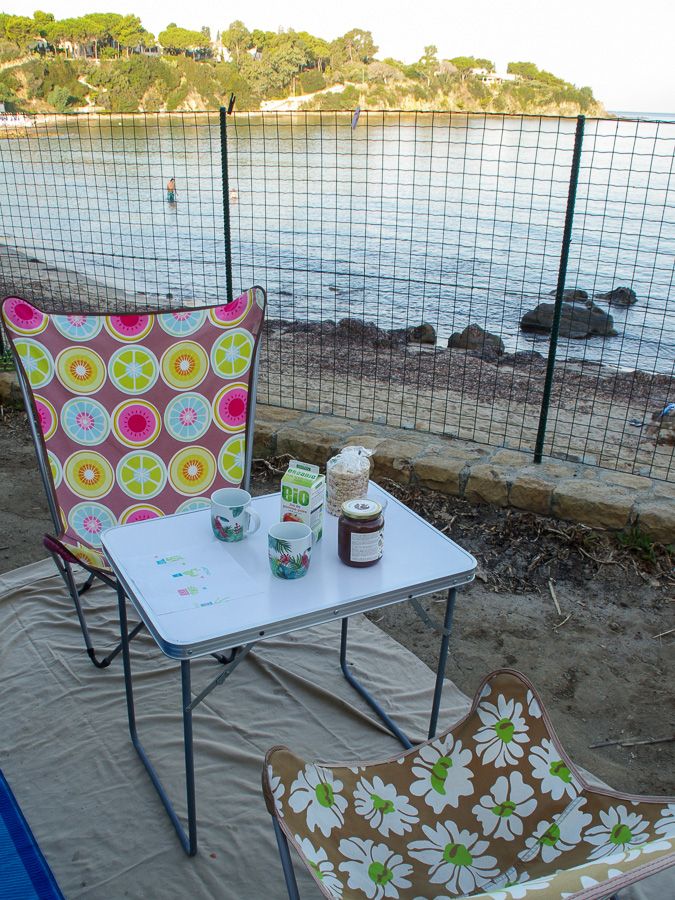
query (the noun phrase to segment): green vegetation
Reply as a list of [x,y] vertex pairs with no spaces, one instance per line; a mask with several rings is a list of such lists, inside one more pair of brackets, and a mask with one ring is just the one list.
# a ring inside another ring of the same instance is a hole
[[8,347],[4,349],[0,349],[0,372],[7,371],[7,372],[15,370],[14,359]]
[[114,112],[135,112],[141,107],[156,111],[180,84],[180,77],[175,68],[158,59],[152,59],[142,56],[136,56],[131,58],[118,61],[102,61],[100,65],[88,75],[88,81],[97,88],[97,101],[104,109]]
[[644,534],[637,525],[633,525],[629,530],[617,535],[620,544],[644,560],[656,562],[656,552],[654,542],[650,539],[648,535]]
[[189,54],[198,56],[205,55],[210,48],[210,36],[206,34],[205,30],[195,31],[178,27],[173,23],[160,33],[158,39],[165,52],[175,55],[180,54]]
[[[70,106],[77,105],[83,102],[88,90],[78,79],[86,70],[81,63],[57,58],[52,59],[35,59],[23,65],[16,75],[22,79],[29,95],[39,101],[46,101],[53,106],[60,112],[64,112]],[[62,98],[59,105],[52,103],[51,96]],[[66,94],[69,98],[68,103],[62,102]],[[6,70],[12,72],[17,70]]]
[[484,58],[476,58],[472,56],[460,56],[448,60],[461,72],[468,73],[473,69],[482,69],[488,72],[495,72],[495,66],[492,61]]
[[[262,101],[315,93],[305,106],[309,109],[352,109],[356,106],[384,109],[428,109],[526,113],[603,114],[589,87],[579,88],[529,62],[509,62],[507,76],[496,75],[493,61],[476,56],[458,56],[449,60],[438,59],[438,48],[430,43],[419,60],[408,64],[391,58],[377,60],[378,49],[370,32],[356,28],[330,41],[304,31],[282,30],[275,32],[248,29],[240,19],[232,22],[213,39],[207,26],[195,31],[170,22],[155,40],[134,14],[96,13],[59,20],[50,12],[36,11],[32,17],[0,13],[0,76],[0,99],[10,111],[37,112],[66,112],[80,109],[116,112],[212,109],[227,103],[230,93],[236,93],[238,110],[259,109]],[[340,92],[319,93],[335,85],[345,86]]]

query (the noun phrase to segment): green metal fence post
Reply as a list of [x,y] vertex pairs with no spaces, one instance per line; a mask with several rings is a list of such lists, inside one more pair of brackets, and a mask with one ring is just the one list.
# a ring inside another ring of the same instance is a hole
[[223,214],[226,257],[226,276],[227,302],[231,302],[233,298],[232,275],[231,240],[230,206],[229,199],[229,182],[227,136],[227,111],[226,107],[220,107],[220,136],[223,206]]
[[534,456],[534,463],[541,463],[542,459],[553,381],[560,322],[569,255],[583,140],[585,116],[578,116],[577,120],[568,194],[557,285],[546,372]]

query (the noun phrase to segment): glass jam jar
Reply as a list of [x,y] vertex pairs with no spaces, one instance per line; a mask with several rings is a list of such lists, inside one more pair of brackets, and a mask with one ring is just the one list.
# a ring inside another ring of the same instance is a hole
[[345,501],[342,505],[341,515],[338,521],[338,556],[344,564],[354,567],[366,567],[374,565],[382,557],[384,521],[382,504],[366,498]]

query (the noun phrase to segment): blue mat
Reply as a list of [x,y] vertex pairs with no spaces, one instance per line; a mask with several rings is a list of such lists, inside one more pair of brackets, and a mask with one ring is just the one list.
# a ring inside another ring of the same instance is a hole
[[46,861],[43,856],[33,835],[3,774],[0,769],[0,897],[4,900],[65,900]]

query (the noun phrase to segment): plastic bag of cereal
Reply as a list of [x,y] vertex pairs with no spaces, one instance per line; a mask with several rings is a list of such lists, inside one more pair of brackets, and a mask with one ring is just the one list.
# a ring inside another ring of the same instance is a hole
[[348,500],[357,499],[367,496],[370,473],[370,457],[374,451],[358,446],[350,446],[344,448],[335,456],[328,461],[326,471],[327,511],[334,516],[340,516],[342,504]]

